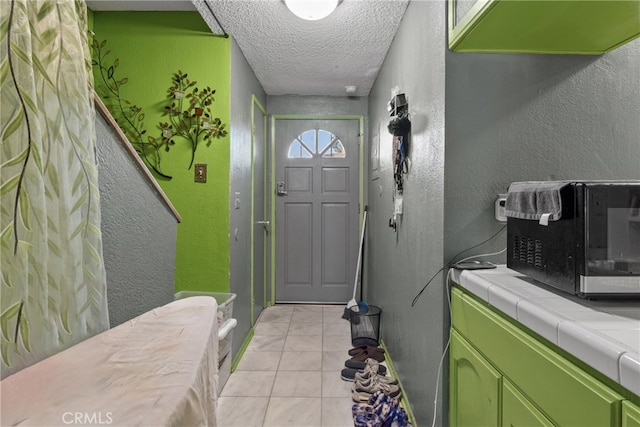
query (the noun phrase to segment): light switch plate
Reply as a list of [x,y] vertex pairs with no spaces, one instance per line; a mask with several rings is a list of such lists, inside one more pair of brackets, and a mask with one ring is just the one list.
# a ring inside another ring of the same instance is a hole
[[207,164],[195,164],[194,169],[194,180],[195,182],[199,182],[206,183],[207,179]]

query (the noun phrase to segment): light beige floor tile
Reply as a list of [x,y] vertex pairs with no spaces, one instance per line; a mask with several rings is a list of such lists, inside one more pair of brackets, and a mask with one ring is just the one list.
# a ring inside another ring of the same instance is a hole
[[322,352],[318,351],[312,352],[284,351],[281,357],[278,369],[280,371],[320,371],[322,368]]
[[296,323],[292,322],[290,326],[288,331],[288,335],[323,335],[323,323]]
[[232,373],[222,391],[221,396],[252,397],[268,397],[271,393],[276,375],[276,371],[237,371]]
[[333,427],[353,427],[354,423],[352,413],[352,407],[353,403],[350,398],[322,398],[322,426]]
[[323,330],[323,335],[329,335],[351,336],[351,331],[349,323],[345,321],[339,323],[337,322],[326,322],[322,324]]
[[277,311],[266,308],[261,314],[259,318],[258,322],[262,323],[265,322],[290,322],[292,317],[292,310],[281,310]]
[[218,401],[217,416],[217,425],[227,427],[262,427],[270,397],[220,397]]
[[290,322],[260,322],[255,325],[254,330],[254,336],[282,336],[286,335],[290,326]]
[[341,371],[345,366],[345,361],[349,359],[348,353],[345,351],[322,351],[322,371]]
[[323,307],[319,305],[294,305],[293,311],[296,312],[311,312],[316,313],[321,312],[323,311]]
[[257,371],[273,371],[277,370],[282,353],[281,352],[263,351],[246,351],[243,355],[241,360],[236,370]]
[[350,335],[327,335],[323,337],[323,351],[342,351],[346,354],[348,354],[348,350],[352,347],[351,339]]
[[344,427],[353,425],[351,410],[351,382],[344,381],[339,377],[351,345],[350,323],[342,317],[344,306],[292,305],[278,305],[264,310],[254,330],[255,334],[236,371],[231,376],[220,397],[218,409],[218,425],[231,427],[240,426],[322,426]]
[[275,381],[271,396],[282,397],[321,397],[321,392],[322,382],[321,371],[314,371],[310,372],[302,371],[278,371]]
[[288,335],[284,344],[283,351],[322,351],[322,335],[297,336],[293,335]]
[[353,382],[342,380],[340,371],[322,371],[322,397],[334,397],[351,398],[351,390]]
[[342,317],[345,311],[346,304],[343,306],[323,307],[323,323],[340,323],[349,324],[348,320]]
[[295,306],[290,304],[280,304],[276,305],[265,308],[266,311],[275,312],[280,312],[282,313],[287,312],[289,313],[293,312]]
[[247,346],[247,351],[282,351],[285,341],[285,336],[254,336],[251,341],[248,347]]
[[283,427],[287,426],[300,427],[316,427],[321,425],[321,398],[300,398],[278,397],[271,397],[265,419],[264,426],[274,426]]
[[294,311],[291,318],[291,323],[311,323],[322,324],[323,320],[323,315],[322,311]]

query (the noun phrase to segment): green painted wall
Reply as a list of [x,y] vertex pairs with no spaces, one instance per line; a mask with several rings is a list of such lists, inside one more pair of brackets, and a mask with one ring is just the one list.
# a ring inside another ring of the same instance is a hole
[[[145,123],[149,133],[159,135],[158,121],[169,121],[161,115],[173,74],[179,69],[188,74],[190,79],[198,81],[198,88],[209,86],[216,90],[215,101],[212,106],[212,114],[228,125],[230,113],[230,40],[213,36],[199,14],[195,12],[98,12],[93,15],[93,29],[99,41],[107,40],[111,61],[120,58],[116,78],[128,78],[128,82],[121,90],[122,96],[143,108],[145,115]],[[194,183],[194,169],[188,170],[191,149],[187,142],[178,138],[169,152],[162,155],[162,171],[174,177],[170,181],[158,179],[160,184],[182,217],[182,222],[177,228],[175,291],[185,290],[229,292],[229,136],[216,140],[208,147],[199,144],[194,163],[207,163],[209,180],[205,183]],[[96,85],[100,81],[96,75]]]

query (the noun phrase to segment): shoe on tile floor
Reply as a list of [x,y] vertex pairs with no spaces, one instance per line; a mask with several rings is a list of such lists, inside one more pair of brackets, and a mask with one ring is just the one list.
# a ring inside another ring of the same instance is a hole
[[366,384],[362,384],[355,382],[352,387],[352,392],[363,392],[368,393],[371,395],[378,391],[381,391],[393,398],[394,398],[400,395],[401,391],[398,385],[384,383],[376,380],[372,380]]
[[353,381],[360,383],[364,383],[372,380],[373,379],[384,383],[398,385],[398,380],[392,376],[381,375],[373,372],[368,372],[356,373]]
[[[341,379],[348,381],[353,381],[357,373],[365,373],[369,372],[379,374],[377,373],[386,372],[386,367],[384,367],[377,361],[368,357],[365,362],[361,362],[364,364],[364,368],[361,370],[357,369],[347,368],[343,369],[341,373]],[[348,360],[344,365],[350,364]]]
[[371,393],[355,391],[352,391],[352,400],[357,403],[361,403],[368,402],[371,397],[373,394]]
[[378,347],[370,346],[363,346],[350,349],[348,352],[352,359],[358,361],[364,361],[368,358],[372,358],[379,362],[383,362],[385,359],[385,353],[384,349]]
[[[348,359],[345,363],[345,367],[355,369],[359,371],[364,371],[365,367],[367,366],[366,361],[355,360],[353,359]],[[387,370],[387,368],[383,365],[379,365],[379,373],[382,375],[386,374]]]
[[[355,379],[356,373],[360,373],[365,371],[362,371],[350,368],[344,368],[341,372],[341,376],[342,380],[347,381],[354,381]],[[382,372],[386,372],[386,368],[384,366],[380,365],[378,369],[378,374],[383,375]]]

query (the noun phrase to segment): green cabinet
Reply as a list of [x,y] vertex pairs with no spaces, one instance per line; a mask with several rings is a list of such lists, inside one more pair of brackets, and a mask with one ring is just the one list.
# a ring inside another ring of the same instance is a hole
[[458,386],[450,388],[450,411],[451,425],[460,426],[497,426],[499,421],[500,398],[502,383],[502,375],[495,369],[470,345],[454,330],[452,334],[450,346],[450,381]]
[[554,427],[554,424],[541,412],[512,384],[504,378],[503,382],[502,405],[502,418],[501,427],[532,427],[536,426],[545,427]]
[[628,401],[624,401],[622,407],[622,427],[640,427],[640,407],[639,407]]
[[479,0],[474,2],[466,0],[449,0],[449,48],[457,52],[503,52],[574,54],[600,54],[614,49],[640,36],[640,0],[575,0],[571,1]]
[[616,392],[512,321],[483,302],[454,287],[451,294],[452,304],[452,338],[450,395],[451,399],[451,425],[456,426],[456,422],[466,411],[476,411],[475,408],[463,406],[457,397],[460,393],[459,388],[464,386],[455,375],[454,354],[459,354],[459,350],[453,351],[453,343],[461,340],[474,351],[476,357],[484,361],[483,365],[476,361],[475,366],[488,365],[501,375],[503,384],[499,408],[502,419],[495,423],[479,424],[488,426],[551,425],[567,426],[620,427],[622,423],[622,403],[625,398]]

